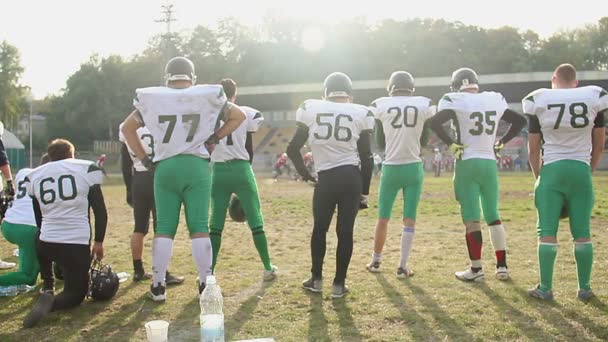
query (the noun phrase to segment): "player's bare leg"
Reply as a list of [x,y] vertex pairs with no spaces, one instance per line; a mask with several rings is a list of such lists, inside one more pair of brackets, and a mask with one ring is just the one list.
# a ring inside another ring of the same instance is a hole
[[376,225],[374,243],[374,251],[372,255],[372,262],[367,265],[367,269],[371,272],[375,273],[380,271],[381,257],[382,251],[386,241],[388,225],[390,219],[386,218],[379,218]]

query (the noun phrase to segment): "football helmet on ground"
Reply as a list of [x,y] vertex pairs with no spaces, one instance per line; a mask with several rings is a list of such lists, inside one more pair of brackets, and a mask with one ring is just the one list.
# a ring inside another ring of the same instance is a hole
[[235,195],[232,195],[230,200],[229,207],[229,214],[232,220],[236,222],[245,222],[246,220],[246,216],[244,211],[240,203],[240,199]]
[[116,273],[112,269],[110,265],[104,265],[100,260],[94,260],[90,272],[90,297],[96,300],[109,300],[115,295],[119,287],[119,279]]

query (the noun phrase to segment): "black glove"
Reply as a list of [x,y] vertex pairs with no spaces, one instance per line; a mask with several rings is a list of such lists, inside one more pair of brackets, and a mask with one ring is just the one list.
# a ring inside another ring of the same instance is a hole
[[126,200],[128,204],[132,209],[133,207],[132,198],[132,194],[130,189],[127,189],[126,196]]
[[7,196],[12,197],[15,195],[15,188],[13,182],[13,180],[7,180],[6,186],[5,193]]
[[147,156],[141,161],[144,167],[150,171],[152,171],[155,169],[155,165],[151,159]]
[[369,195],[363,195],[363,193],[360,197],[360,202],[359,207],[360,211],[361,209],[365,209],[369,208],[368,201],[368,199]]

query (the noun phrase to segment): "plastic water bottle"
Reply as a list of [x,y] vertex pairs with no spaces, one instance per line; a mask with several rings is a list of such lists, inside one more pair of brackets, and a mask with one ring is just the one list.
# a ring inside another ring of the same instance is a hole
[[35,288],[34,286],[24,285],[26,284],[22,284],[20,285],[0,286],[0,297],[16,296],[20,293],[24,293],[33,291]]
[[126,272],[121,272],[116,274],[119,280],[119,283],[122,283],[126,281],[130,276],[130,274]]
[[200,319],[200,330],[201,342],[224,342],[224,328],[223,299],[221,290],[217,284],[215,276],[207,276],[206,281],[206,286],[200,297],[200,306],[201,310]]

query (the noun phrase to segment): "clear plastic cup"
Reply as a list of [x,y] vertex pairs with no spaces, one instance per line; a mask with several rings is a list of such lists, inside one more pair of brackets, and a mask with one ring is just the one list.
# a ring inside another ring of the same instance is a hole
[[168,332],[169,322],[162,320],[154,320],[146,323],[145,325],[147,340],[149,342],[168,342]]

